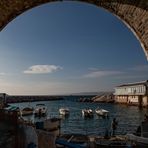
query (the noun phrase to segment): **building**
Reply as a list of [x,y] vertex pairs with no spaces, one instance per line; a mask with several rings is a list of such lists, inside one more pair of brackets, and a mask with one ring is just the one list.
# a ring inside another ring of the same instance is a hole
[[148,80],[145,81],[132,83],[130,83],[124,84],[116,87],[115,90],[114,97],[115,95],[115,102],[118,103],[123,103],[133,105],[144,106],[148,107]]

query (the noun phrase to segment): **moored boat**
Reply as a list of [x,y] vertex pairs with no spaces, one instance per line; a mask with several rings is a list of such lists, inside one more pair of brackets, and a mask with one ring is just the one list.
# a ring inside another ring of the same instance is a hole
[[92,109],[82,109],[82,116],[86,118],[92,118],[93,117],[93,113]]
[[34,115],[36,116],[40,116],[38,117],[42,116],[46,116],[47,112],[47,106],[46,108],[45,104],[36,104],[35,110],[34,111]]
[[43,130],[52,134],[52,137],[53,135],[57,137],[58,136],[60,135],[61,119],[62,118],[58,118],[54,117],[52,118],[48,118],[42,121],[35,122],[36,129],[38,129]]
[[56,139],[55,144],[56,142],[56,147],[59,148],[69,147],[70,148],[90,148],[90,140],[88,136],[87,135],[77,134],[65,134],[60,136]]
[[21,109],[19,107],[10,105],[6,105],[8,106],[4,108],[4,110],[11,111],[16,111],[18,116],[21,116]]
[[21,112],[22,117],[23,116],[32,115],[34,110],[35,109],[28,107],[26,107],[22,109]]
[[147,120],[142,122],[140,126],[137,128],[137,132],[133,134],[129,134],[125,135],[128,137],[126,138],[134,142],[136,146],[136,147],[141,148],[148,148],[148,117]]
[[96,114],[100,116],[108,117],[109,115],[109,111],[108,111],[104,109],[96,108],[98,109],[95,109]]
[[116,136],[112,137],[108,137],[107,139],[103,137],[95,137],[94,141],[95,147],[96,148],[125,148],[132,147],[132,143],[131,142],[127,140],[125,136]]
[[60,108],[59,111],[60,116],[61,115],[67,116],[71,113],[70,112],[69,108]]

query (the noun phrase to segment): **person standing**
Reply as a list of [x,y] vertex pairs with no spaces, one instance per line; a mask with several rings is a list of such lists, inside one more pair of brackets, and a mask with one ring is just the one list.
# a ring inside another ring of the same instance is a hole
[[112,136],[115,136],[115,132],[117,128],[118,122],[117,123],[116,118],[113,118],[113,120],[111,124],[112,132]]
[[145,116],[144,121],[148,122],[148,115],[146,114],[145,113],[144,118]]

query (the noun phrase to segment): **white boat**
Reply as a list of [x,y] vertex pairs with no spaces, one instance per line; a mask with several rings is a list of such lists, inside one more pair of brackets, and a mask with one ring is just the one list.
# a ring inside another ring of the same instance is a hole
[[47,112],[47,106],[46,108],[45,104],[36,104],[36,106],[34,112],[35,116],[40,116],[38,117],[42,116],[46,116]]
[[32,115],[34,110],[35,109],[28,107],[26,107],[22,109],[21,112],[22,117],[23,116]]
[[109,111],[105,110],[106,109],[102,109],[96,108],[98,109],[95,109],[96,114],[100,116],[108,117],[109,115]]
[[93,113],[92,109],[82,109],[82,116],[84,117],[88,117],[89,118],[93,117]]
[[69,108],[60,108],[59,110],[59,114],[62,115],[66,116],[70,114]]

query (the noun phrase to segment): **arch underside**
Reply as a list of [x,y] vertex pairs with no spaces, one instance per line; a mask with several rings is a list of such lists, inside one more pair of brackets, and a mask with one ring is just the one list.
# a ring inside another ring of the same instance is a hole
[[[138,40],[139,40],[144,51],[146,55],[146,56],[148,60],[148,1],[146,0],[69,0],[71,1],[75,1],[86,2],[104,8],[109,11],[123,21],[131,30],[136,36]],[[39,5],[50,2],[56,1],[58,0],[0,0],[0,30],[1,30],[12,20],[27,10]],[[63,1],[61,0],[60,0],[61,2]]]

